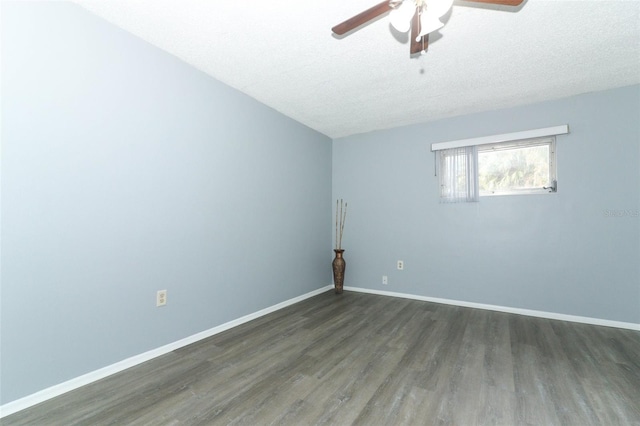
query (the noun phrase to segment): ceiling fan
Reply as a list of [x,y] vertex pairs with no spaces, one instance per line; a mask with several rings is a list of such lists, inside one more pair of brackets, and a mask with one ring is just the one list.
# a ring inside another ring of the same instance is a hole
[[[427,50],[429,33],[437,30],[445,26],[439,19],[446,14],[453,4],[453,0],[386,0],[374,6],[333,27],[332,31],[337,35],[343,35],[390,11],[390,22],[395,29],[401,32],[411,31],[410,38],[410,54],[420,53]],[[518,6],[525,0],[464,0],[472,2],[511,6]]]

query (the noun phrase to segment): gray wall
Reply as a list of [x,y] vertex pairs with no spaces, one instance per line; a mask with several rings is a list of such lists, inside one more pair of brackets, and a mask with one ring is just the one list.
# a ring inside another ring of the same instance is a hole
[[[333,140],[333,194],[349,201],[349,213],[343,243],[347,265],[345,285],[432,297],[635,323],[640,323],[640,127],[640,85],[522,107],[466,116]],[[480,198],[480,203],[440,204],[431,143],[545,127],[569,123],[571,134],[557,137],[558,181],[558,194]],[[397,271],[395,261],[405,260],[405,271]],[[382,286],[381,275],[389,275],[389,285]]]
[[[7,402],[319,288],[331,282],[331,140],[228,87],[74,5],[60,3],[2,2],[2,78],[1,403]],[[168,306],[155,308],[155,292],[168,289]]]

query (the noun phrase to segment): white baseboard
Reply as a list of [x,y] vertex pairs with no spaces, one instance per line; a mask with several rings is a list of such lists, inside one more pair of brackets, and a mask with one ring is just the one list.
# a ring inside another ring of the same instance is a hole
[[334,285],[329,285],[247,315],[177,341],[126,359],[105,367],[53,386],[0,406],[0,418],[2,418],[50,399],[119,372],[175,350],[222,332],[252,320],[263,316],[331,289]]
[[344,289],[350,291],[410,299],[458,306],[516,314],[542,318],[574,322],[625,329],[640,331],[640,324],[586,317],[549,312],[484,304],[446,299],[437,298],[401,293],[377,290],[355,287],[345,286]]

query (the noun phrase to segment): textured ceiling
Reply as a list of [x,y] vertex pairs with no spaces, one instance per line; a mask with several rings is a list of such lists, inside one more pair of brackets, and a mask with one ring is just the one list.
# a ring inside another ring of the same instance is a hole
[[518,9],[456,1],[441,30],[432,35],[428,54],[410,57],[407,35],[392,31],[385,16],[340,39],[331,34],[331,27],[379,2],[375,0],[270,0],[263,1],[173,0],[77,1],[83,7],[176,56],[199,69],[290,117],[333,138],[469,113],[509,107],[588,92],[640,83],[640,0],[597,1],[527,0]]

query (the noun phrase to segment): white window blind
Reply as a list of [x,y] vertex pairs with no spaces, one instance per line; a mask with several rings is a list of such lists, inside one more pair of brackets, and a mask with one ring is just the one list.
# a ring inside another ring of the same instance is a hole
[[439,158],[438,163],[440,167],[439,173],[440,193],[440,201],[446,203],[468,202],[479,201],[479,196],[477,166],[477,146],[467,146],[442,150],[438,152]]

